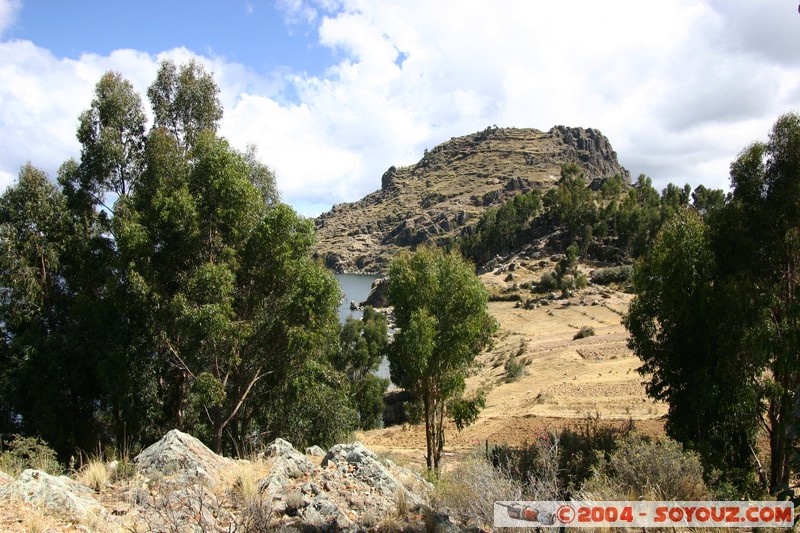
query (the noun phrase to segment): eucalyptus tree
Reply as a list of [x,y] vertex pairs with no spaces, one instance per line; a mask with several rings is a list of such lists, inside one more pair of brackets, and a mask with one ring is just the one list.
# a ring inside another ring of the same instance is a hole
[[141,100],[129,82],[116,72],[106,72],[95,86],[95,96],[89,109],[80,115],[77,137],[82,146],[80,172],[75,175],[81,187],[99,203],[105,202],[108,192],[118,197],[128,194],[138,179],[143,169],[143,163],[146,122]]
[[393,382],[409,391],[421,405],[426,428],[427,467],[438,472],[445,439],[443,426],[448,401],[462,395],[465,388],[465,379],[478,354],[489,342],[496,325],[487,308],[488,295],[474,272],[474,267],[457,253],[446,253],[438,249],[424,248],[411,255],[404,255],[394,260],[390,266],[388,294],[390,302],[393,306],[398,329],[389,352],[390,371]]
[[219,122],[223,115],[223,109],[219,99],[219,88],[212,77],[198,61],[194,59],[187,63],[179,66],[171,60],[165,60],[161,62],[156,79],[147,91],[154,115],[154,126],[168,131],[185,150],[191,150],[203,132],[216,133]]
[[733,471],[737,463],[745,466],[759,462],[753,449],[756,424],[760,424],[768,436],[770,461],[767,484],[772,493],[786,492],[798,462],[797,448],[800,436],[800,248],[800,116],[792,112],[779,118],[766,141],[748,145],[731,165],[732,194],[726,199],[720,193],[701,191],[695,199],[697,211],[706,213],[708,224],[686,212],[663,229],[648,254],[637,267],[633,282],[637,292],[626,321],[634,351],[644,360],[643,370],[651,376],[647,392],[670,403],[668,432],[699,449],[711,466],[723,466]]
[[94,227],[83,224],[72,216],[65,197],[43,172],[28,164],[21,169],[17,182],[7,189],[0,199],[0,296],[0,406],[4,431],[42,435],[62,456],[73,451],[75,445],[91,446],[101,431],[95,412],[103,400],[103,388],[98,378],[97,368],[102,356],[102,345],[106,339],[98,326],[105,320],[103,307],[96,305],[98,294],[102,292],[107,269],[90,261],[88,252],[101,237]]

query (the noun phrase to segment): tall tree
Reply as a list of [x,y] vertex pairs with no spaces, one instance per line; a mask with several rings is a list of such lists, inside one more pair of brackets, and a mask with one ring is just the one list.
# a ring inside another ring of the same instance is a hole
[[745,490],[752,481],[753,449],[760,405],[755,388],[758,365],[736,340],[741,331],[737,326],[745,315],[736,303],[737,294],[726,280],[720,278],[711,243],[711,231],[696,212],[684,209],[659,232],[650,250],[636,266],[633,281],[637,293],[623,322],[631,334],[629,345],[644,364],[638,371],[648,378],[646,389],[649,396],[669,403],[666,430],[671,437],[700,452],[709,470],[716,469],[728,480]]
[[[314,355],[324,361],[326,350],[321,349],[336,326],[336,304],[340,295],[335,280],[310,260],[309,251],[314,239],[313,226],[282,204],[268,205],[252,177],[246,157],[208,132],[197,139],[192,162],[186,159],[177,140],[162,128],[152,131],[148,144],[147,167],[141,186],[120,208],[114,222],[120,251],[127,264],[126,276],[140,304],[151,311],[150,331],[170,377],[166,386],[168,420],[180,427],[204,426],[216,450],[221,450],[225,429],[250,411],[241,409],[252,401],[258,384],[264,380],[274,388],[289,379],[306,358]],[[264,389],[257,401],[267,401]]]
[[219,122],[224,114],[219,99],[219,90],[211,74],[207,73],[201,64],[194,59],[178,67],[172,60],[165,60],[161,62],[156,79],[147,91],[155,117],[154,126],[164,128],[177,140],[184,150],[188,150],[194,146],[202,132],[216,133]]
[[104,311],[99,298],[107,271],[87,261],[89,249],[99,252],[97,257],[102,258],[102,247],[94,248],[94,242],[102,237],[91,227],[80,224],[70,215],[65,198],[43,172],[28,164],[20,172],[18,182],[8,189],[0,199],[0,340],[0,373],[2,377],[2,414],[5,430],[41,435],[64,456],[78,445],[90,447],[101,430],[96,413],[103,400],[103,390],[97,375],[98,360],[102,357],[104,336],[98,326],[104,322]]
[[388,294],[390,303],[394,305],[396,322],[399,329],[389,352],[390,371],[393,382],[411,392],[422,408],[426,429],[427,467],[438,472],[445,439],[443,424],[448,400],[460,396],[465,389],[465,379],[478,353],[487,345],[495,328],[495,321],[488,312],[486,291],[474,273],[474,267],[456,253],[447,254],[437,249],[424,248],[411,255],[402,256],[394,261],[390,267]]
[[81,114],[77,136],[82,146],[80,172],[73,176],[79,181],[74,186],[82,189],[100,203],[105,202],[108,192],[118,197],[128,194],[142,172],[146,120],[139,95],[133,89],[132,85],[117,72],[106,72],[96,85],[94,98],[89,109]]
[[767,371],[760,377],[766,402],[765,421],[770,441],[770,488],[773,492],[787,488],[791,477],[790,461],[791,451],[797,446],[796,427],[800,421],[795,406],[800,388],[800,258],[800,115],[791,113],[778,118],[766,143],[756,143],[745,149],[731,167],[733,199],[729,207],[731,214],[725,219],[731,222],[724,231],[728,233],[735,232],[735,239],[741,240],[746,259],[728,247],[727,262],[751,283],[753,297],[748,300],[752,318],[747,340],[748,348],[765,358]]
[[732,197],[722,206],[716,193],[708,227],[695,216],[686,215],[664,229],[651,251],[637,269],[634,282],[638,292],[625,322],[632,334],[631,346],[645,362],[644,370],[653,374],[647,391],[670,402],[670,428],[674,435],[702,448],[717,442],[727,442],[718,449],[735,452],[724,459],[728,465],[745,464],[745,444],[751,444],[754,424],[761,422],[768,433],[770,449],[769,488],[773,494],[787,489],[792,475],[792,456],[797,447],[799,415],[797,408],[800,385],[800,282],[800,116],[792,113],[779,117],[766,143],[755,143],[745,149],[731,166]]

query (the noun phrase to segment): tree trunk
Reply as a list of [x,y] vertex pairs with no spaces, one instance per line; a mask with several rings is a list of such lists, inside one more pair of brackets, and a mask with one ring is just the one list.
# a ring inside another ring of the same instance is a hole
[[424,393],[424,413],[426,433],[426,460],[427,468],[429,471],[433,470],[433,431],[431,417],[431,408],[430,404],[431,400],[430,396],[430,392],[426,386]]
[[790,479],[790,471],[788,463],[786,433],[788,429],[786,426],[788,403],[786,395],[781,395],[770,408],[770,424],[771,428],[770,437],[770,476],[769,489],[771,494],[775,494],[783,490],[788,486]]

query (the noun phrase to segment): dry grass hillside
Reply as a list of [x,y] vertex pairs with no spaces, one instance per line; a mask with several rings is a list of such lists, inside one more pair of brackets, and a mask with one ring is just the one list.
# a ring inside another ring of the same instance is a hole
[[512,196],[535,188],[547,189],[557,181],[563,163],[577,163],[583,168],[590,179],[620,174],[627,177],[629,173],[620,166],[608,140],[597,130],[558,126],[545,133],[534,129],[490,128],[478,133],[452,139],[432,149],[415,165],[399,168],[392,167],[383,175],[381,188],[354,203],[337,205],[316,219],[318,243],[316,253],[329,267],[338,272],[382,273],[391,257],[401,250],[427,242],[441,243],[459,235],[477,222],[486,208],[499,205]]

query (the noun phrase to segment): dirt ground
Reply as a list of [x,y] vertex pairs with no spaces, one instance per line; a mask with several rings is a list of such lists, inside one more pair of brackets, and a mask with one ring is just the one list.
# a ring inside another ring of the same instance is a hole
[[[487,390],[486,405],[475,424],[459,433],[452,423],[446,429],[445,459],[460,456],[489,442],[520,446],[533,441],[544,433],[579,424],[589,416],[599,416],[604,423],[625,423],[631,419],[639,431],[651,435],[663,434],[663,417],[668,407],[646,397],[642,376],[636,371],[641,363],[626,346],[627,334],[621,322],[632,296],[623,292],[602,287],[591,286],[568,298],[546,299],[522,289],[523,302],[491,302],[488,308],[499,324],[494,347],[478,357],[478,367],[467,383],[467,394],[480,388]],[[359,433],[356,437],[377,452],[387,452],[413,463],[424,464],[425,446],[424,426],[405,425]],[[481,278],[491,294],[513,291],[513,287],[537,279],[545,269],[517,267],[509,278],[508,271],[485,274]],[[514,380],[507,380],[505,364],[512,356],[525,367],[523,375]],[[592,327],[596,335],[580,339],[572,338],[584,326]],[[529,297],[538,303],[526,310],[524,303]]]

